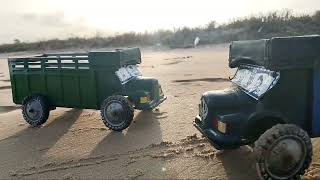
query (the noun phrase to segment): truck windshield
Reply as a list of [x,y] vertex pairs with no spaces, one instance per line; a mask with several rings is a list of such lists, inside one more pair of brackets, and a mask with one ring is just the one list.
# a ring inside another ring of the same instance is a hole
[[266,92],[276,85],[280,77],[280,72],[271,71],[266,69],[262,67],[250,66],[240,66],[237,71],[235,75],[231,81],[238,86],[240,86],[243,91],[252,97],[256,99],[258,99],[262,97]]
[[138,76],[141,76],[142,75],[137,66],[138,65],[127,65],[129,66],[121,67],[117,72],[116,70],[116,75],[117,75],[122,84],[124,84],[128,82],[132,79],[133,79]]

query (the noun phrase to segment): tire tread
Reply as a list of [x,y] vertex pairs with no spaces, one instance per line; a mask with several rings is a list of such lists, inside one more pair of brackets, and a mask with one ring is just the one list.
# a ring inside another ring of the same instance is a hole
[[282,136],[289,135],[291,135],[296,136],[300,138],[305,142],[306,148],[306,157],[301,169],[292,177],[289,179],[300,179],[300,178],[305,172],[305,171],[310,165],[312,158],[313,153],[311,140],[310,139],[308,135],[304,130],[293,124],[279,124],[274,126],[263,134],[260,137],[255,143],[255,148],[254,150],[256,158],[256,166],[258,173],[259,176],[263,179],[275,179],[267,173],[265,166],[264,168],[264,158],[270,147],[274,141],[275,141]]
[[[115,131],[121,131],[127,128],[131,123],[133,119],[134,115],[134,109],[132,105],[130,103],[128,99],[121,95],[116,95],[108,97],[104,100],[101,106],[101,110],[100,111],[102,120],[106,127]],[[122,104],[126,114],[126,119],[124,123],[119,126],[114,126],[109,123],[108,123],[107,119],[104,115],[103,111],[104,111],[105,106],[107,106],[109,102],[114,101],[112,100],[116,100],[118,101]]]

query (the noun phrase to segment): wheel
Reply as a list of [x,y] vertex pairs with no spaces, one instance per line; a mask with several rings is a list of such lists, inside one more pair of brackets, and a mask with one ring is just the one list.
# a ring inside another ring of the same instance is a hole
[[124,97],[120,95],[114,95],[116,96],[111,96],[104,100],[101,106],[101,113],[102,119],[105,125],[109,128],[116,131],[122,131],[122,130],[127,128],[131,123],[133,119],[134,114],[134,110],[132,106],[128,100]]
[[266,131],[255,143],[254,151],[256,156],[256,166],[258,174],[262,179],[300,179],[300,176],[304,174],[306,169],[308,168],[311,162],[312,158],[312,144],[310,139],[307,133],[296,125],[288,124],[279,124]]
[[41,125],[45,123],[47,120],[48,119],[50,110],[49,109],[49,105],[45,97],[41,96],[30,96],[32,97],[28,97],[23,101],[22,110],[23,117],[27,123],[29,123],[31,126],[36,127]]

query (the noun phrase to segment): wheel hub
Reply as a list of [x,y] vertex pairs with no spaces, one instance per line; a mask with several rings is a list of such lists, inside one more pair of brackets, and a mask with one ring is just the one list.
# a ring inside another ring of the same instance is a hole
[[300,139],[293,137],[287,137],[281,139],[274,143],[266,160],[266,164],[267,170],[271,174],[278,179],[282,179],[284,178],[286,179],[297,173],[303,164],[305,158],[306,150],[303,145],[303,143]]
[[26,112],[27,115],[30,119],[35,120],[39,119],[41,117],[43,110],[43,109],[39,100],[33,100],[27,103]]
[[117,101],[113,101],[115,102],[111,102],[104,110],[104,114],[107,119],[107,120],[111,125],[116,126],[117,126],[123,123],[124,121],[123,112],[124,114],[124,109],[121,103]]

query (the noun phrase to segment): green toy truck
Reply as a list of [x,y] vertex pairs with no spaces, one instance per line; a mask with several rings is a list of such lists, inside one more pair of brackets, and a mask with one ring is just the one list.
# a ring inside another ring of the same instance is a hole
[[232,86],[225,90],[207,92],[202,95],[199,107],[199,115],[195,119],[194,126],[208,138],[213,146],[218,149],[233,149],[245,145],[253,145],[256,158],[256,165],[258,173],[262,179],[299,179],[310,165],[313,153],[310,138],[320,137],[320,36],[313,36],[287,37],[258,40],[233,42],[230,46],[229,63],[230,68],[238,68],[233,78],[231,78]]
[[156,107],[163,102],[166,98],[163,93],[158,80],[153,78],[143,77],[138,69],[137,64],[141,64],[141,54],[139,48],[130,48],[126,49],[118,49],[114,51],[104,52],[75,53],[57,54],[44,54],[39,56],[18,58],[9,58],[8,62],[12,87],[13,103],[22,105],[22,111],[24,119],[32,126],[39,126],[44,123],[48,118],[50,110],[54,110],[57,107],[62,107],[88,109],[100,109],[103,122],[109,128],[116,131],[120,131],[128,127],[133,119],[134,113],[134,109],[145,110],[150,110]]

